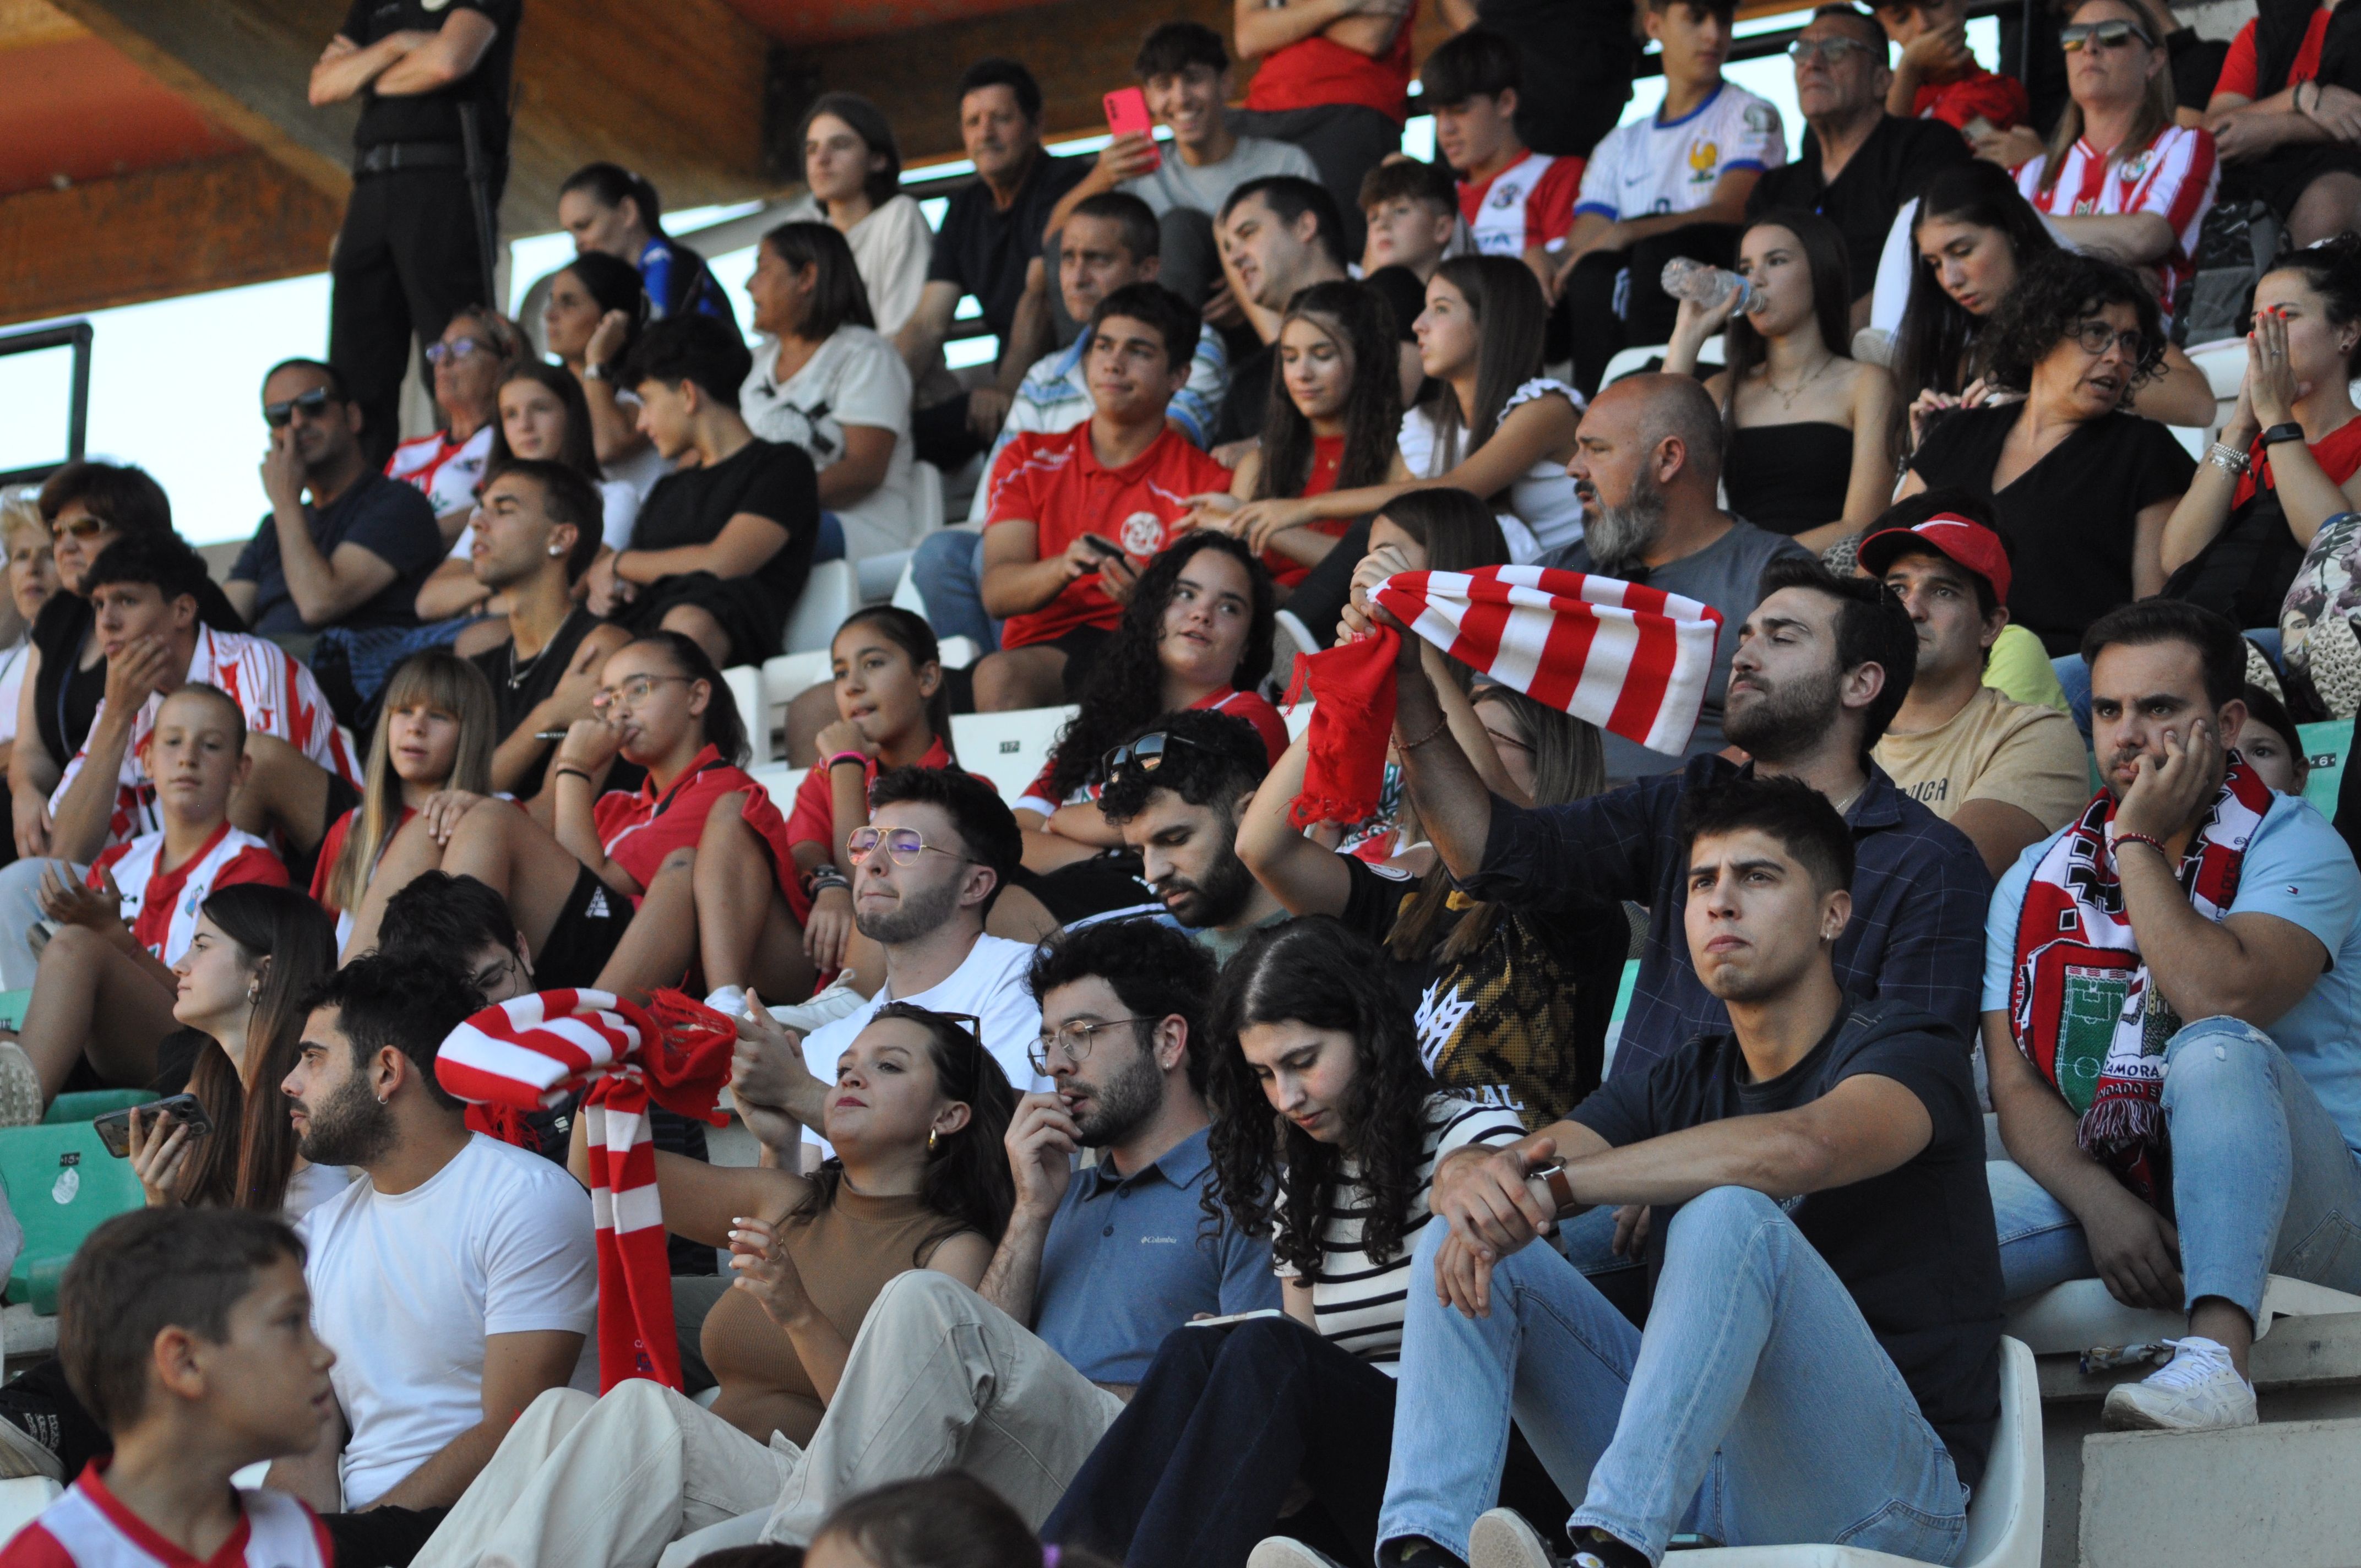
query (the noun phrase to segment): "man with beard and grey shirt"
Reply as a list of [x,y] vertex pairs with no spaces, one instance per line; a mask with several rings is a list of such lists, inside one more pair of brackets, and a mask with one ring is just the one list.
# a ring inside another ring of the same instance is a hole
[[1712,606],[1724,617],[1714,665],[1697,724],[1683,758],[1671,758],[1611,733],[1604,736],[1607,776],[1611,784],[1670,771],[1686,760],[1722,750],[1724,704],[1738,629],[1755,607],[1764,566],[1780,558],[1811,558],[1793,539],[1755,527],[1720,510],[1717,504],[1723,440],[1723,425],[1710,398],[1693,378],[1642,374],[1617,381],[1598,393],[1582,420],[1575,458],[1567,465],[1587,518],[1583,539],[1543,556],[1542,565],[1634,581]]

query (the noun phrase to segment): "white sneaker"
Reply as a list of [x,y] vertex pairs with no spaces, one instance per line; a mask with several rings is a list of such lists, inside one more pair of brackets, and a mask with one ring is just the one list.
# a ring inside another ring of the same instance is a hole
[[772,1017],[785,1026],[807,1034],[825,1025],[846,1016],[865,1005],[868,1000],[851,985],[851,971],[846,970],[825,990],[803,1003],[768,1007]]
[[2172,1360],[2140,1382],[2121,1384],[2110,1390],[2103,1410],[2103,1424],[2112,1430],[2213,1431],[2256,1425],[2257,1419],[2256,1393],[2250,1382],[2238,1375],[2224,1345],[2199,1335],[2166,1342],[2176,1348]]
[[13,1039],[0,1039],[0,1127],[29,1126],[41,1123],[45,1106],[38,1073],[18,1043]]
[[743,1014],[746,1004],[746,994],[743,988],[736,985],[727,985],[715,989],[704,1001],[704,1006],[727,1017],[734,1019]]
[[1542,1533],[1516,1510],[1497,1507],[1480,1515],[1471,1527],[1468,1547],[1469,1568],[1559,1568]]
[[60,1457],[12,1420],[0,1417],[0,1480],[41,1476],[62,1483],[66,1480]]
[[1246,1568],[1341,1568],[1333,1559],[1302,1542],[1286,1537],[1270,1537],[1263,1540],[1251,1551]]

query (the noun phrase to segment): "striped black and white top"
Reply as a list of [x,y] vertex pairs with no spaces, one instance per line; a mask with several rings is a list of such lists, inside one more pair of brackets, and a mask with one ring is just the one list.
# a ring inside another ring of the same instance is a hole
[[[1434,1167],[1441,1157],[1471,1144],[1503,1146],[1521,1140],[1527,1131],[1514,1111],[1477,1102],[1456,1092],[1436,1092],[1427,1100],[1428,1128],[1400,1251],[1384,1265],[1374,1264],[1362,1248],[1362,1230],[1368,1201],[1366,1192],[1351,1179],[1356,1168],[1349,1158],[1341,1163],[1346,1181],[1334,1194],[1322,1238],[1320,1266],[1310,1277],[1316,1325],[1324,1340],[1393,1376],[1399,1357],[1412,1252],[1430,1216],[1428,1200]],[[1274,1270],[1283,1278],[1301,1277],[1298,1268],[1277,1262]]]

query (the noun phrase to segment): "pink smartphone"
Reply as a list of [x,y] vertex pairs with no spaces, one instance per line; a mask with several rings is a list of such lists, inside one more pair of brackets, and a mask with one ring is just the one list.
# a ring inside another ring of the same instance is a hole
[[[1103,103],[1110,130],[1115,136],[1137,134],[1153,137],[1153,122],[1140,88],[1134,86],[1105,93]],[[1160,167],[1160,151],[1150,170]]]

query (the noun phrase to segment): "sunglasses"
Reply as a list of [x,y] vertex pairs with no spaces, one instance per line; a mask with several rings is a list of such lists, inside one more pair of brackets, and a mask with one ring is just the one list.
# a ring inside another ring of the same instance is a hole
[[926,843],[918,829],[906,828],[883,829],[871,825],[851,830],[847,839],[848,851],[856,864],[864,861],[882,846],[895,864],[906,866],[916,862],[922,852],[931,851],[962,861],[970,860],[963,854]]
[[446,343],[439,342],[427,345],[423,351],[425,361],[431,367],[438,367],[447,359],[455,363],[463,362],[477,352],[493,353],[494,345],[467,336]]
[[327,388],[316,388],[294,398],[264,404],[263,411],[267,424],[273,428],[284,427],[290,422],[293,413],[299,410],[310,420],[320,420],[335,400]]
[[2120,18],[2088,24],[2070,24],[2062,28],[2060,34],[2063,49],[2070,54],[2094,44],[2103,50],[2122,47],[2135,36],[2147,47],[2155,48],[2155,41],[2147,30],[2130,21]]
[[84,512],[71,521],[53,525],[53,534],[71,537],[78,541],[87,541],[111,529],[112,525],[106,521]]
[[1203,751],[1202,746],[1178,733],[1168,731],[1154,731],[1113,748],[1103,756],[1103,767],[1105,777],[1111,781],[1126,770],[1135,768],[1143,774],[1152,773],[1162,765],[1169,749],[1176,745],[1189,745]]
[[1840,64],[1845,56],[1856,51],[1865,55],[1872,53],[1871,46],[1855,39],[1840,38],[1827,38],[1817,39],[1798,38],[1789,44],[1787,52],[1798,65],[1808,63],[1817,59],[1830,66]]

